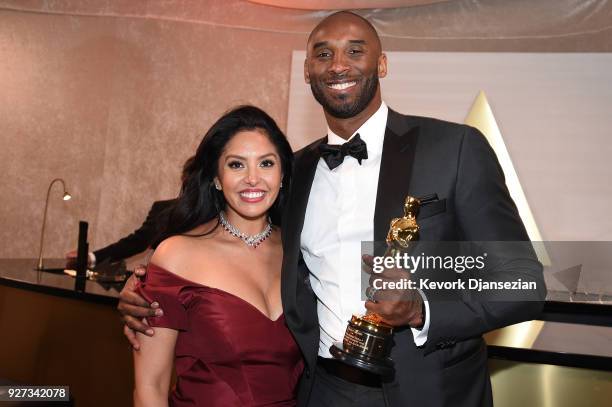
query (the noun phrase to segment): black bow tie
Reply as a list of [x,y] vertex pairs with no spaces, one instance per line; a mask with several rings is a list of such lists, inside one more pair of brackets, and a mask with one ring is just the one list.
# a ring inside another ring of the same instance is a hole
[[341,145],[320,144],[318,147],[322,158],[324,159],[330,170],[332,170],[342,164],[346,156],[349,155],[357,159],[360,165],[362,160],[368,158],[366,143],[360,138],[359,134],[356,134],[351,140]]

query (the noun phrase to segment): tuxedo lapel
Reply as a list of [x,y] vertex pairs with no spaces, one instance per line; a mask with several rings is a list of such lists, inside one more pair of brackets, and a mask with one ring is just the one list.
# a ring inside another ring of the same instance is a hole
[[419,128],[414,119],[399,114],[389,109],[387,124],[384,140],[377,190],[374,223],[374,241],[379,242],[384,241],[388,232],[391,219],[402,216],[403,212],[403,205],[406,197],[409,193],[410,182],[414,160],[415,152],[419,134]]
[[287,235],[282,237],[290,240],[291,244],[296,243],[299,247],[299,240],[304,221],[306,209],[310,192],[320,155],[317,146],[326,141],[326,138],[323,138],[307,147],[297,155],[294,170],[290,199],[290,204],[286,229]]
[[281,290],[285,320],[296,336],[302,347],[303,334],[309,332],[307,320],[316,319],[316,314],[309,318],[299,314],[310,308],[299,302],[300,298],[304,298],[303,294],[307,284],[303,280],[309,276],[300,276],[298,270],[298,264],[300,256],[300,237],[304,222],[306,209],[311,189],[320,155],[318,149],[319,144],[327,141],[325,137],[297,152],[294,168],[289,203],[283,219],[282,237],[284,254],[281,284]]

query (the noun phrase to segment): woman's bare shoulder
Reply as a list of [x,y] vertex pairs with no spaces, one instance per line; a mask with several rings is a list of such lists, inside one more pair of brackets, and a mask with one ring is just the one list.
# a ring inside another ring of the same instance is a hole
[[150,260],[150,262],[166,270],[176,273],[181,269],[181,262],[185,255],[188,244],[187,243],[184,236],[176,235],[178,236],[172,236],[162,241],[155,250]]
[[190,263],[196,258],[207,252],[215,233],[207,233],[212,229],[205,224],[197,227],[181,235],[172,236],[162,241],[157,247],[150,261],[156,265],[178,275],[185,277],[184,272],[193,268]]

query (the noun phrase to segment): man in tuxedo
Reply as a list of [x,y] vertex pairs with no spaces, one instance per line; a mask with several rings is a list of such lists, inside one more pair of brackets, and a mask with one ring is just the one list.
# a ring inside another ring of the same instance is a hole
[[[304,68],[305,79],[323,110],[328,126],[327,136],[296,153],[294,178],[283,224],[283,244],[282,297],[285,319],[304,355],[305,368],[298,392],[300,406],[476,406],[493,404],[487,366],[486,347],[481,335],[487,331],[536,317],[541,308],[542,290],[533,293],[533,301],[480,302],[466,296],[460,301],[431,301],[427,290],[412,293],[408,299],[361,299],[361,241],[384,241],[392,218],[402,215],[405,196],[419,197],[436,195],[437,199],[422,207],[417,218],[421,241],[527,241],[528,237],[506,187],[502,171],[492,150],[482,135],[471,127],[420,117],[402,115],[388,108],[382,100],[379,81],[387,72],[387,62],[377,33],[368,21],[351,12],[338,12],[324,19],[310,34]],[[343,364],[331,357],[329,349],[333,342],[342,341],[350,316],[374,311],[395,328],[391,357],[396,365],[393,377],[382,378]],[[502,276],[514,275],[543,287],[541,268],[532,250],[523,250],[491,271]],[[134,304],[148,305],[135,299],[129,288],[122,292],[120,311],[140,317],[160,311],[138,309]],[[143,332],[147,329],[135,317],[123,316],[128,326]],[[126,327],[126,335],[135,344],[131,330]]]
[[[528,246],[490,273],[519,276],[523,281],[536,281],[540,288],[529,301],[486,302],[468,301],[422,301],[428,297],[426,290],[405,300],[362,301],[359,276],[361,241],[384,241],[392,218],[402,215],[405,196],[421,197],[436,194],[438,199],[422,207],[417,218],[421,241],[527,241],[528,236],[506,188],[502,171],[492,150],[485,139],[476,129],[433,119],[401,115],[388,108],[382,100],[379,82],[387,73],[387,62],[376,31],[366,19],[346,11],[328,16],[312,32],[308,40],[304,73],[315,98],[322,106],[328,126],[327,137],[313,143],[296,154],[295,176],[283,231],[284,250],[282,296],[286,320],[305,356],[306,364],[298,400],[308,406],[476,406],[492,404],[485,345],[481,335],[490,330],[537,317],[544,293],[541,266]],[[341,341],[351,314],[362,314],[367,310],[377,313],[396,330],[391,358],[395,361],[395,377],[381,380],[331,359],[329,349],[333,342]]]

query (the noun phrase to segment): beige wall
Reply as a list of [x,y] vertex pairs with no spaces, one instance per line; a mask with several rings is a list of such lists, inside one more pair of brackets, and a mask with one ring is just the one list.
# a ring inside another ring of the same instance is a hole
[[236,104],[253,103],[268,111],[285,127],[288,92],[290,50],[303,44],[303,36],[260,32],[255,35],[249,31],[187,23],[111,17],[78,17],[8,11],[0,11],[0,117],[1,135],[0,165],[3,175],[1,198],[0,257],[36,257],[46,186],[55,176],[64,178],[74,199],[64,203],[57,185],[50,202],[45,252],[51,256],[60,256],[76,242],[79,218],[90,222],[90,244],[99,247],[132,230],[141,223],[152,201],[173,196],[177,191],[181,163],[193,152],[205,131],[222,112]]
[[[111,242],[140,225],[152,201],[176,194],[181,163],[191,154],[206,129],[225,110],[239,103],[253,103],[265,109],[286,129],[291,53],[292,49],[303,49],[308,30],[321,18],[321,14],[265,7],[237,0],[198,2],[94,2],[0,1],[0,168],[3,177],[0,186],[0,257],[36,257],[46,187],[53,177],[64,177],[74,200],[62,203],[59,188],[53,191],[49,212],[46,255],[57,258],[76,244],[78,219],[90,221],[90,242],[94,248]],[[374,16],[388,50],[573,52],[571,51],[612,51],[611,28],[600,24],[601,17],[574,15],[568,10],[566,19],[549,19],[535,32],[532,26],[522,27],[520,14],[509,21],[502,2],[490,1],[487,7],[470,7],[480,2],[461,1],[417,8],[413,13],[390,11]],[[526,0],[514,2],[526,18],[536,13]],[[591,3],[597,12],[610,16],[610,5],[602,1],[603,8]],[[594,19],[592,29],[581,27],[588,18]],[[394,19],[393,25],[384,26],[384,18]],[[405,27],[405,32],[399,34],[396,27]],[[482,23],[476,32],[475,21]],[[542,31],[550,27],[550,36]]]

